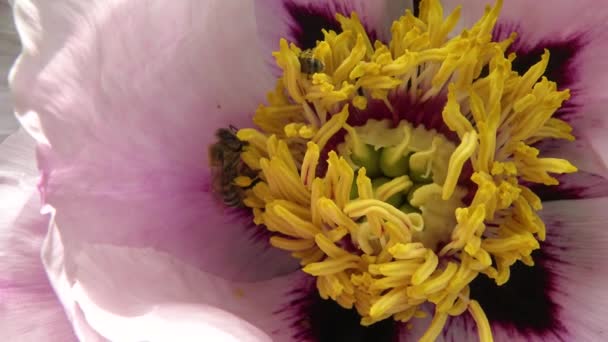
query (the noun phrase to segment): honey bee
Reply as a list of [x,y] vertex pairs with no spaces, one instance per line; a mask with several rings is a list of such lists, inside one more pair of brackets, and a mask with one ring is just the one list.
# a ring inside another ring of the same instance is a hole
[[324,69],[324,65],[321,60],[317,59],[313,57],[313,49],[306,49],[301,52],[298,57],[301,67],[301,72],[305,74],[312,75],[312,74],[322,72]]
[[216,131],[217,142],[209,147],[209,162],[212,172],[212,184],[213,190],[216,194],[220,195],[225,205],[232,207],[243,207],[244,189],[234,184],[234,179],[240,175],[251,176],[252,171],[242,162],[240,155],[247,143],[240,140],[236,135],[237,129],[231,125],[229,129],[221,128]]

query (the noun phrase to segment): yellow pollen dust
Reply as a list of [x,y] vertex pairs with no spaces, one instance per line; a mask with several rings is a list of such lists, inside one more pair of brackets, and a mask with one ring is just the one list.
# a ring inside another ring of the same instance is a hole
[[[433,319],[420,341],[432,341],[440,334],[448,318],[468,312],[476,322],[480,341],[493,341],[490,325],[481,305],[470,294],[469,284],[481,273],[501,285],[509,281],[509,269],[516,262],[533,265],[531,254],[545,238],[545,225],[537,213],[542,207],[539,197],[523,183],[559,184],[551,174],[575,172],[576,168],[564,159],[542,158],[534,144],[544,139],[574,140],[569,124],[552,116],[570,95],[543,76],[549,60],[549,51],[523,75],[512,70],[515,54],[504,54],[516,35],[502,41],[492,41],[492,33],[503,1],[487,9],[475,25],[459,33],[451,32],[459,20],[460,8],[445,17],[439,0],[422,0],[417,18],[409,10],[393,24],[390,43],[371,42],[355,12],[349,17],[337,16],[342,32],[323,31],[324,39],[307,53],[282,38],[279,51],[273,54],[284,73],[268,96],[268,102],[257,109],[254,119],[257,128],[241,129],[236,136],[247,143],[240,159],[257,174],[256,182],[241,176],[233,182],[246,189],[243,203],[254,211],[254,222],[275,233],[269,243],[290,253],[301,262],[303,271],[316,277],[316,284],[321,297],[357,310],[364,326],[389,318],[405,323],[425,315],[422,304],[434,305]],[[391,104],[391,97],[408,97],[414,102],[445,99],[441,120],[456,138],[451,141],[435,131],[394,120],[400,117]],[[381,102],[393,111],[393,120],[370,120],[363,127],[348,124],[352,110],[365,111],[371,101]]]

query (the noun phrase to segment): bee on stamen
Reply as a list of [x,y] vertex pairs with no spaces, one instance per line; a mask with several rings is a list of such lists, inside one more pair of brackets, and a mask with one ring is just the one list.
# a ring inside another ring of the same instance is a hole
[[244,189],[234,183],[235,178],[242,175],[247,176],[252,176],[253,171],[246,166],[241,159],[241,153],[247,143],[240,140],[236,135],[237,129],[231,125],[229,129],[221,128],[216,131],[217,142],[209,147],[209,162],[212,173],[212,187],[214,192],[220,196],[224,204],[231,207],[243,207]]
[[312,49],[306,49],[301,52],[298,57],[300,64],[300,69],[302,73],[310,75],[317,73],[323,72],[324,68],[324,65],[322,61],[316,58],[314,58]]

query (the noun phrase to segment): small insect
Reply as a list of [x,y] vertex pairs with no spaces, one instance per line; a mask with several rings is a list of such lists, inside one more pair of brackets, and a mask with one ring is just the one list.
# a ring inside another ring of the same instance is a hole
[[225,205],[232,207],[243,207],[244,189],[238,186],[233,183],[234,179],[240,175],[246,175],[251,174],[251,170],[242,162],[240,155],[247,143],[240,140],[236,135],[237,129],[231,125],[229,129],[223,128],[217,130],[215,135],[218,141],[209,147],[209,161],[212,172],[212,181],[213,191],[221,196]]
[[312,75],[312,74],[322,72],[324,69],[324,65],[321,60],[313,57],[313,49],[306,49],[301,52],[298,57],[301,67],[301,73]]

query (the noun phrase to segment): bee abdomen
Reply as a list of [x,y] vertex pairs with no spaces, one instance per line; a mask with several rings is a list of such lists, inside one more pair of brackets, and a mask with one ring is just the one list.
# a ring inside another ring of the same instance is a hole
[[298,59],[300,63],[300,68],[302,73],[307,74],[312,74],[322,72],[324,69],[324,65],[321,60],[313,57],[312,50],[305,50],[299,55]]
[[240,207],[244,204],[242,203],[243,197],[243,190],[238,187],[233,185],[229,189],[225,189],[225,191],[223,191],[223,201],[225,205],[232,207]]
[[233,183],[235,178],[242,174],[250,174],[251,170],[242,162],[240,155],[247,143],[240,140],[236,135],[237,129],[231,126],[229,129],[225,128],[219,129],[216,133],[217,142],[209,148],[210,163],[213,173],[213,190],[223,202],[226,205],[232,207],[243,207],[244,190]]

